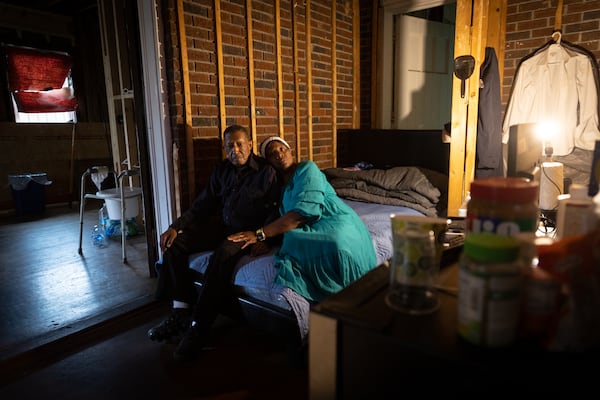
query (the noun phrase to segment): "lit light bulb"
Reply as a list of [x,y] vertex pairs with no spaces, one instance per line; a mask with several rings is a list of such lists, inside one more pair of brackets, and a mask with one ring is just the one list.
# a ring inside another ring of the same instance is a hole
[[538,135],[541,139],[543,143],[543,153],[547,160],[551,161],[553,153],[553,141],[556,136],[559,129],[559,122],[547,120],[539,122],[536,130]]

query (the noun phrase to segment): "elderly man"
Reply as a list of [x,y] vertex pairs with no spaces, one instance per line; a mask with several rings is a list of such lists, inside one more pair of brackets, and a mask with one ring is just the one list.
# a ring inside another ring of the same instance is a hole
[[[205,188],[194,201],[190,209],[180,217],[161,235],[160,242],[163,258],[159,269],[158,296],[171,298],[173,304],[171,314],[162,322],[148,331],[149,339],[159,342],[181,340],[173,355],[176,360],[190,359],[200,350],[204,337],[217,316],[220,308],[231,292],[233,269],[240,258],[253,248],[227,240],[227,235],[241,231],[255,231],[277,217],[278,204],[281,188],[275,170],[262,158],[252,153],[252,141],[246,128],[234,124],[225,130],[223,148],[227,156],[214,170]],[[194,286],[192,273],[188,266],[188,255],[205,250],[215,250],[205,273],[205,278],[199,296]],[[221,223],[216,227],[209,222],[216,213],[221,215]]]

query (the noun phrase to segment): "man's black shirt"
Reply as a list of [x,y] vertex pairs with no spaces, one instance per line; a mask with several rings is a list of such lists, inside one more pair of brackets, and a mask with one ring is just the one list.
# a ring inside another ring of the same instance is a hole
[[236,167],[227,159],[220,163],[210,177],[208,184],[195,200],[190,208],[170,226],[174,229],[180,230],[201,225],[207,221],[208,217],[220,212],[226,234],[249,230],[253,231],[263,226],[277,217],[281,190],[281,185],[274,168],[261,157],[251,154],[246,164],[241,167]]

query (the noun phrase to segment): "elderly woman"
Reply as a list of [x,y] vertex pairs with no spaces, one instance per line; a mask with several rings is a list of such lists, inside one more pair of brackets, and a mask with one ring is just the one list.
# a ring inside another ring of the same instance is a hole
[[261,155],[281,174],[284,184],[280,209],[281,217],[254,232],[246,231],[231,235],[227,239],[237,242],[245,242],[245,247],[263,241],[267,238],[283,234],[282,244],[275,256],[275,266],[279,270],[276,283],[289,287],[309,300],[317,302],[339,291],[362,276],[376,265],[376,256],[369,232],[359,216],[346,204],[337,195],[315,163],[311,161],[296,162],[288,143],[280,137],[275,136],[267,139],[260,146]]

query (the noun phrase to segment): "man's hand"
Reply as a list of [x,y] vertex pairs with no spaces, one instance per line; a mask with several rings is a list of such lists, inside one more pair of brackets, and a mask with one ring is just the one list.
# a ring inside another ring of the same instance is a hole
[[171,228],[168,228],[165,232],[161,234],[160,239],[160,247],[162,252],[165,252],[172,244],[178,235],[178,233],[175,229]]

